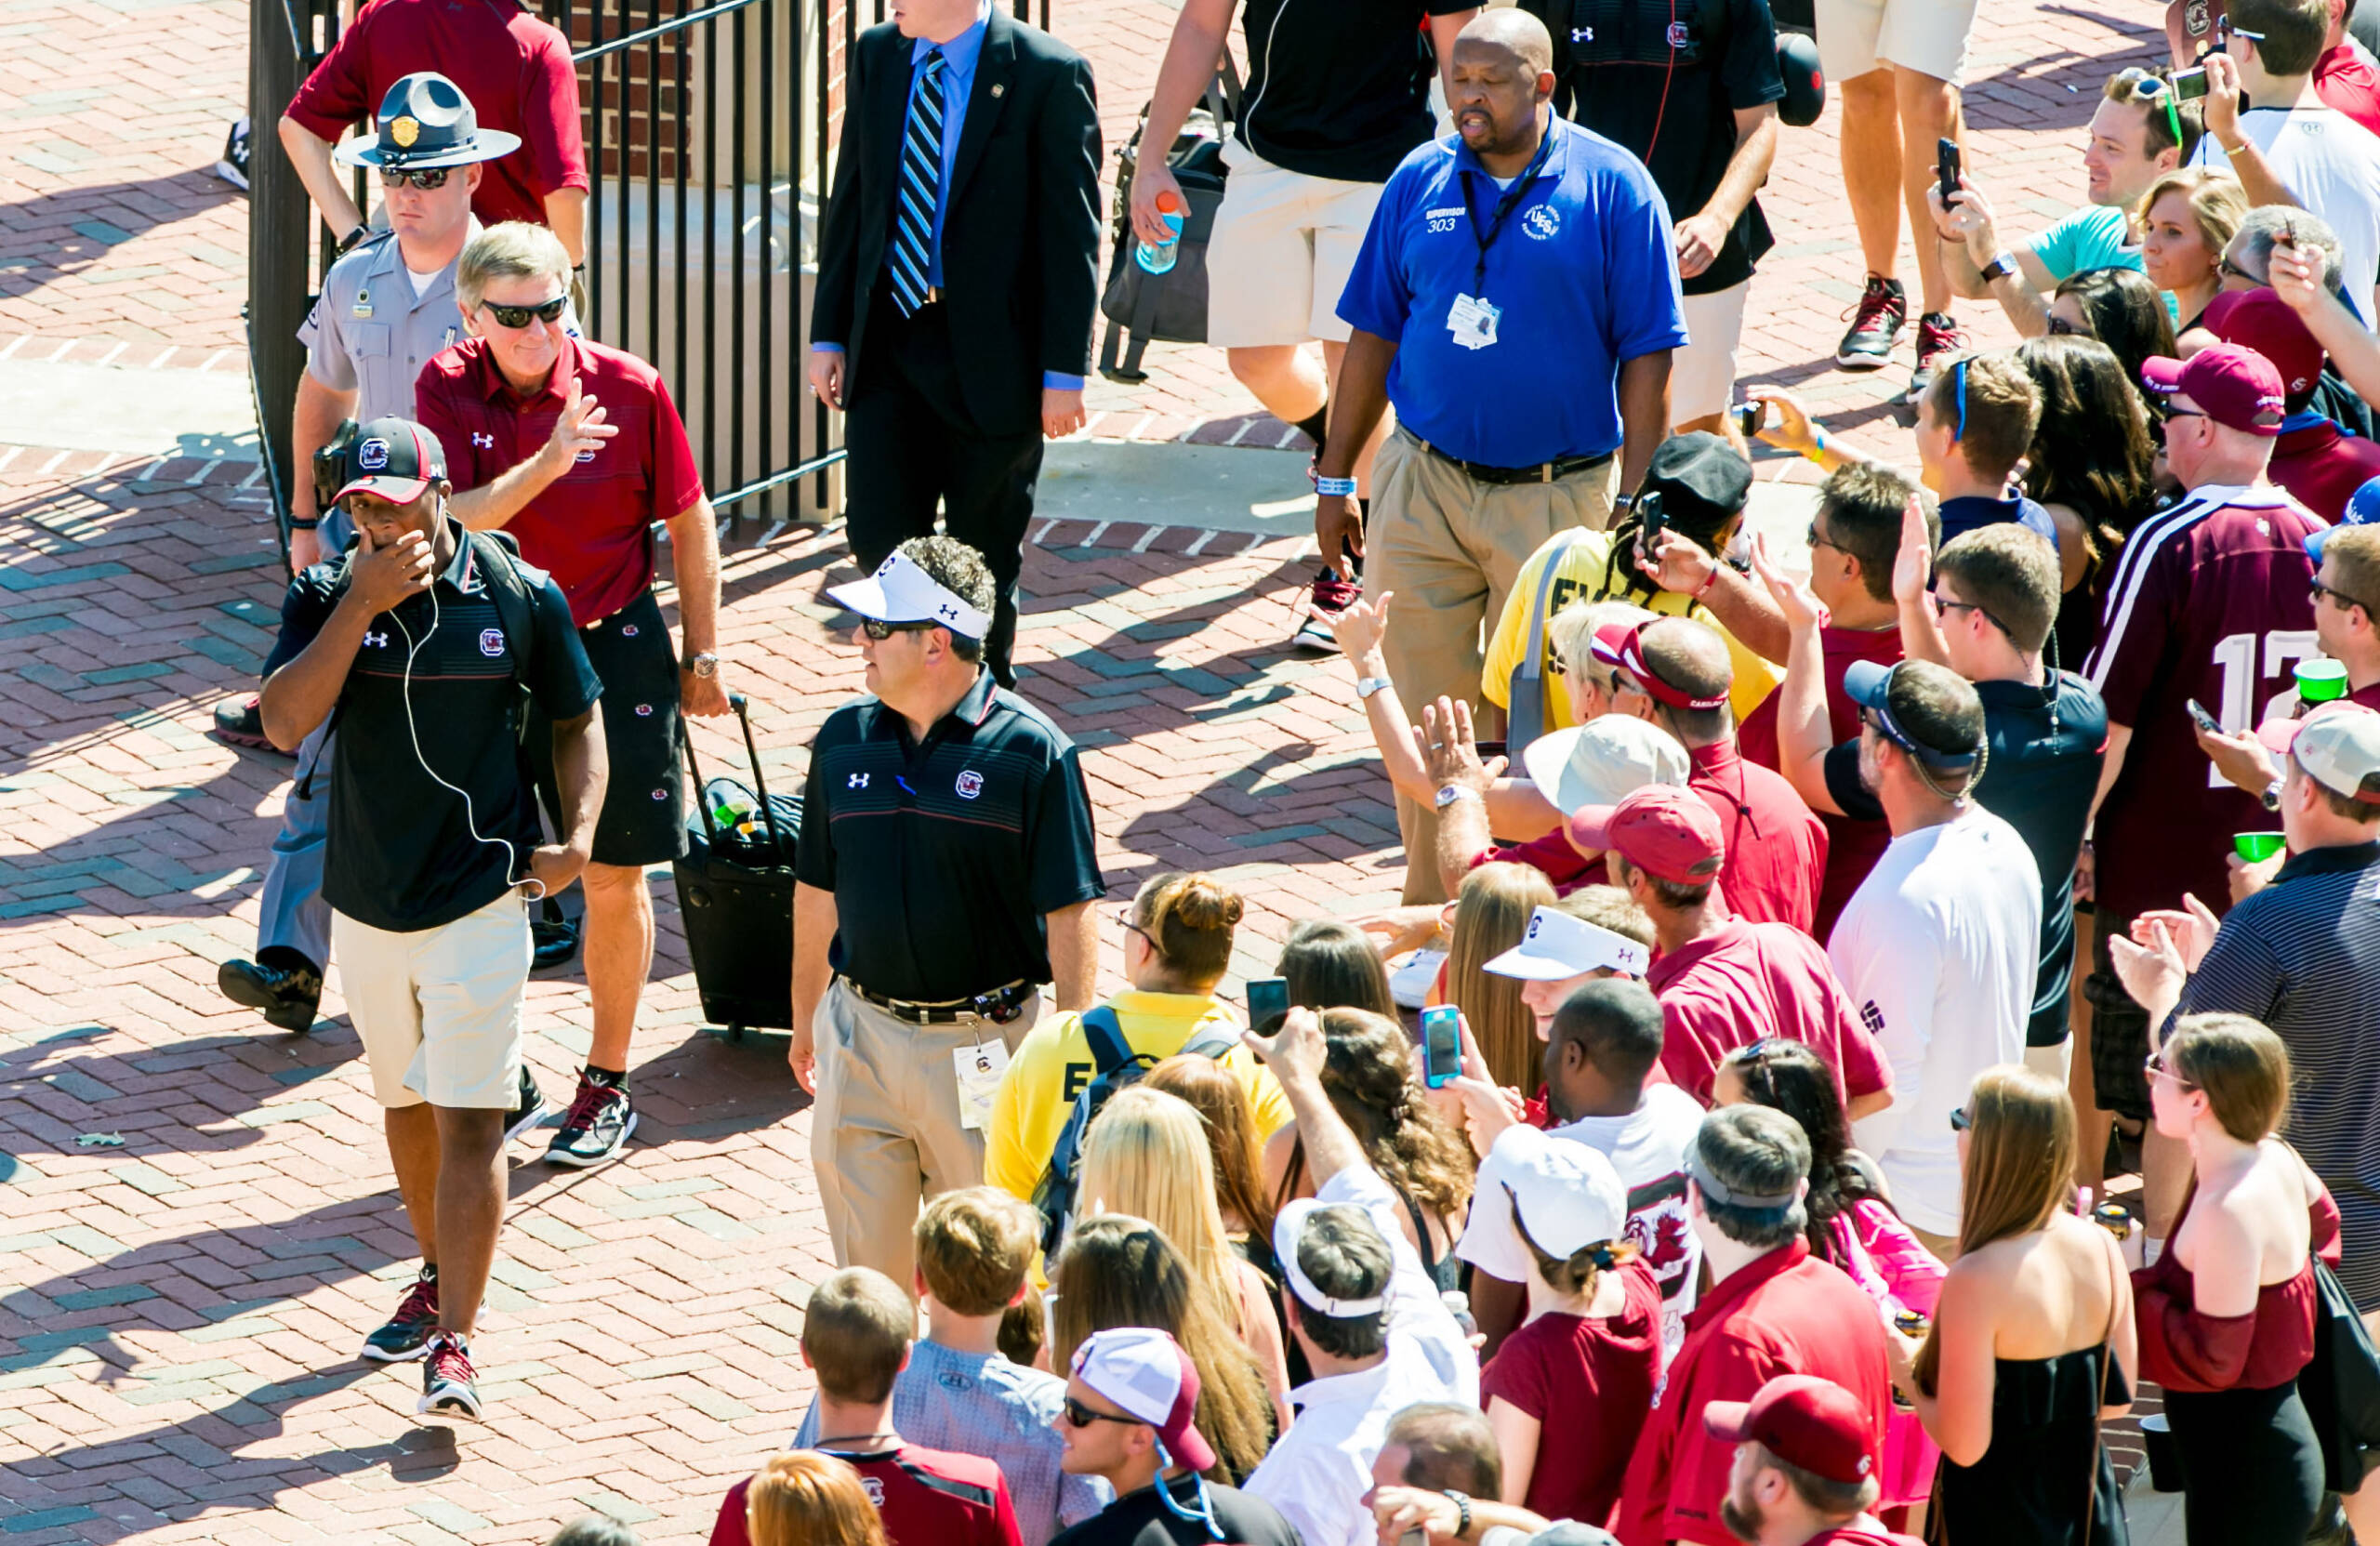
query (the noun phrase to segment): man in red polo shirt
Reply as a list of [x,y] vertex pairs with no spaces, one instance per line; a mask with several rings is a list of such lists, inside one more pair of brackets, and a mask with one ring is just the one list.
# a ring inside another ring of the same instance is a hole
[[1624,1546],[1657,1546],[1668,1540],[1737,1546],[1725,1516],[1737,1445],[1711,1434],[1702,1415],[1712,1402],[1750,1402],[1776,1375],[1806,1374],[1831,1381],[1849,1393],[1872,1434],[1882,1435],[1892,1408],[1884,1325],[1877,1304],[1842,1270],[1811,1255],[1804,1236],[1810,1148],[1794,1120],[1766,1107],[1738,1104],[1708,1113],[1686,1159],[1689,1212],[1713,1281],[1688,1317],[1685,1341],[1672,1361],[1632,1460],[1615,1530]]
[[[474,215],[485,225],[522,219],[552,227],[575,265],[584,262],[584,213],[590,185],[583,149],[579,94],[568,42],[559,31],[510,0],[375,0],[359,13],[293,97],[278,127],[283,145],[316,207],[344,251],[362,238],[365,221],[332,165],[331,151],[343,133],[375,109],[393,83],[407,74],[434,71],[450,78],[475,108],[482,127],[520,137],[520,148],[491,164],[472,200]],[[383,123],[383,135],[403,130]]]
[[[569,260],[552,231],[519,221],[492,227],[465,246],[456,278],[468,339],[431,358],[416,381],[416,417],[447,446],[455,514],[472,529],[509,529],[528,562],[549,572],[562,589],[599,677],[613,776],[583,881],[586,893],[585,955],[592,1011],[592,1042],[578,1092],[547,1155],[550,1162],[587,1167],[617,1156],[636,1125],[625,1081],[637,1008],[652,959],[655,928],[644,866],[678,858],[685,849],[678,716],[724,714],[728,705],[715,648],[720,587],[715,522],[680,416],[656,372],[640,359],[565,332]],[[650,525],[668,523],[684,650],[675,657],[654,587],[655,565]],[[534,724],[528,735],[533,757],[544,737]]]
[[1711,1438],[1736,1445],[1728,1491],[1721,1509],[1723,1521],[1747,1546],[1919,1546],[1915,1539],[1888,1531],[1871,1513],[1879,1496],[1880,1438],[1857,1397],[1833,1381],[1811,1375],[1775,1376],[1747,1402],[1714,1402],[1703,1408],[1702,1422]]
[[2327,356],[2301,316],[2270,288],[2220,292],[2203,312],[2202,325],[2218,338],[2256,351],[2270,361],[2282,380],[2286,416],[2273,447],[2267,475],[2313,513],[2331,523],[2342,520],[2356,491],[2380,473],[2380,443],[2343,432],[2336,422],[2310,407]]
[[1834,975],[1824,950],[1805,933],[1782,923],[1751,923],[1730,916],[1713,890],[1726,850],[1719,817],[1694,792],[1648,785],[1610,807],[1584,809],[1569,817],[1567,830],[1578,847],[1604,851],[1615,879],[1653,921],[1658,949],[1646,981],[1662,1003],[1666,1032],[1661,1065],[1673,1082],[1707,1105],[1718,1063],[1734,1048],[1773,1036],[1807,1044],[1833,1069],[1849,1115],[1863,1116],[1891,1103],[1890,1068]]

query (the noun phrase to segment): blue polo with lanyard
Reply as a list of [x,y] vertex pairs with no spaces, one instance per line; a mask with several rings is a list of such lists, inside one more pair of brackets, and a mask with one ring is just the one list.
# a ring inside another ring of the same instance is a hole
[[1337,309],[1342,321],[1398,345],[1386,390],[1402,427],[1451,457],[1512,469],[1618,451],[1623,439],[1616,383],[1622,362],[1686,343],[1669,211],[1643,164],[1609,139],[1552,115],[1539,155],[1511,187],[1502,189],[1457,135],[1419,147],[1398,166],[1383,192]]

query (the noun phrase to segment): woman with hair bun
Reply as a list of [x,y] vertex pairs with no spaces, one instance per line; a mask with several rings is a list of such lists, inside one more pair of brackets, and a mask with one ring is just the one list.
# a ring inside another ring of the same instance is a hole
[[1110,908],[1111,922],[1120,934],[1125,974],[1133,985],[1087,1011],[1063,1014],[1035,1026],[1018,1045],[996,1091],[985,1145],[985,1181],[1030,1202],[1075,1102],[1097,1070],[1082,1015],[1104,1009],[1113,1013],[1125,1044],[1145,1067],[1191,1047],[1225,1049],[1217,1059],[1243,1082],[1261,1135],[1269,1135],[1290,1119],[1287,1102],[1274,1079],[1238,1042],[1241,1020],[1216,994],[1231,961],[1236,931],[1246,911],[1241,897],[1214,875],[1170,871],[1144,881],[1132,902]]

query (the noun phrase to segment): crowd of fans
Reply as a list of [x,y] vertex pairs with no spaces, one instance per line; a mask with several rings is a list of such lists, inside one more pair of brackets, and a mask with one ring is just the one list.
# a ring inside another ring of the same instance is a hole
[[[1905,321],[1898,216],[1911,216],[1922,306],[1905,455],[1856,452],[1787,391],[1734,387],[1783,86],[1768,0],[1655,9],[1625,2],[1495,8],[1250,0],[1250,82],[1214,236],[1215,335],[1240,377],[1317,442],[1314,628],[1347,659],[1408,844],[1403,905],[1291,932],[1260,1006],[1225,999],[1245,904],[1218,875],[1160,874],[1106,914],[1073,747],[1012,688],[1013,555],[913,537],[836,598],[861,616],[869,695],[819,733],[797,869],[794,1073],[821,1090],[813,1147],[840,1268],[810,1294],[800,1349],[819,1393],[799,1434],[721,1503],[714,1546],[1452,1546],[2127,1539],[2103,1425],[2154,1382],[2193,1542],[2298,1542],[2338,1516],[2380,1541],[2380,1506],[2334,1365],[2370,1354],[2345,1303],[2380,1322],[2380,1066],[2365,1047],[2380,941],[2380,84],[2344,0],[2177,2],[2168,63],[2116,72],[2091,114],[2077,206],[2011,243],[1988,165],[1920,154],[1955,138],[1972,3],[1818,0],[1817,43],[1845,104],[1844,175],[1869,270],[1842,363],[1884,366]],[[468,1054],[391,942],[521,910],[468,814],[443,851],[365,830],[362,747],[428,775],[410,694],[344,686],[440,587],[503,656],[508,585],[537,610],[531,726],[554,840],[540,845],[525,768],[486,775],[545,892],[587,878],[595,1049],[550,1157],[600,1163],[634,1131],[626,1055],[653,932],[641,868],[679,843],[676,714],[721,711],[710,511],[666,390],[648,365],[576,337],[573,296],[585,170],[550,36],[507,20],[459,91],[424,0],[377,0],[282,125],[283,144],[353,254],[325,287],[296,429],[310,455],[362,396],[365,430],[297,522],[301,562],[258,723],[331,769],[328,815],[292,803],[284,856],[330,847],[227,992],[310,1024],[330,940],[301,906],[325,894],[426,1265],[368,1356],[426,1359],[425,1411],[478,1415],[467,1343],[501,1215],[489,1159],[545,1105],[495,1018]],[[890,205],[889,305],[924,371],[949,192]],[[1748,535],[1749,436],[1824,469],[1805,545]],[[1203,88],[1234,6],[1189,0],[1149,120],[1167,138]],[[337,153],[381,168],[390,238],[374,233],[330,171],[337,135],[386,90],[379,130]],[[653,601],[652,521],[670,524],[685,662]],[[1989,297],[2026,341],[1968,351],[1949,307]],[[1130,197],[1141,236],[1161,242],[1171,174],[1145,155]],[[637,458],[640,494],[562,482],[598,456]],[[916,33],[918,81],[938,116],[945,38]],[[1130,985],[1091,993],[1104,925]]]

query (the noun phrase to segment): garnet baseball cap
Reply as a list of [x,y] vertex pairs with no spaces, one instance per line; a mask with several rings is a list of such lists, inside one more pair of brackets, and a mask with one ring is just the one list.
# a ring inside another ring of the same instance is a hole
[[1690,758],[1683,745],[1666,730],[1633,716],[1606,714],[1585,724],[1554,731],[1530,741],[1521,753],[1522,767],[1540,793],[1560,812],[1613,803],[1636,788],[1652,782],[1684,786],[1692,773]]
[[2286,393],[2281,373],[2270,360],[2254,349],[2228,342],[2209,346],[2184,361],[2154,355],[2142,362],[2141,376],[2146,388],[2160,396],[2183,395],[2188,396],[2210,419],[2235,429],[2263,436],[2278,436],[2284,417]]
[[1196,1368],[1188,1354],[1163,1330],[1142,1328],[1119,1328],[1093,1333],[1077,1347],[1071,1365],[1074,1376],[1126,1414],[1155,1428],[1168,1461],[1200,1473],[1217,1464],[1213,1450],[1193,1424],[1200,1386]]
[[828,588],[826,596],[865,619],[890,624],[933,623],[972,641],[986,639],[993,620],[933,578],[906,554],[896,548],[868,578]]
[[1677,709],[1708,710],[1725,706],[1729,700],[1726,691],[1709,697],[1698,697],[1657,676],[1647,665],[1642,653],[1640,634],[1652,623],[1609,624],[1596,630],[1590,642],[1590,652],[1595,660],[1609,667],[1627,671],[1654,700]]
[[2380,477],[2375,477],[2360,485],[2350,496],[2338,523],[2308,534],[2303,540],[2305,550],[2319,565],[2327,540],[2334,533],[2345,528],[2380,521]]
[[2303,405],[2313,393],[2327,356],[2300,315],[2270,288],[2220,292],[2206,308],[2201,324],[2221,339],[2261,354],[2273,365],[2282,380],[2285,405]]
[[334,503],[357,493],[369,493],[396,505],[407,505],[419,498],[430,482],[448,476],[443,448],[433,433],[416,422],[393,415],[364,425],[344,456],[345,479],[335,496]]
[[1773,1377],[1747,1402],[1710,1402],[1702,1408],[1703,1424],[1710,1436],[1729,1443],[1756,1442],[1780,1460],[1827,1480],[1854,1487],[1875,1472],[1876,1436],[1860,1404],[1847,1390],[1832,1381],[1811,1375],[1791,1374]]
[[1517,1229],[1525,1240],[1556,1259],[1566,1259],[1588,1246],[1623,1238],[1628,1220],[1627,1194],[1610,1160],[1602,1152],[1576,1140],[1551,1136],[1543,1130],[1522,1124],[1506,1130],[1495,1142],[1491,1153],[1501,1173]]
[[1608,970],[1641,980],[1649,971],[1649,946],[1552,906],[1536,906],[1520,943],[1484,964],[1485,971],[1521,980],[1560,981],[1597,970]]
[[1715,880],[1726,857],[1726,839],[1714,811],[1699,794],[1670,785],[1646,785],[1628,795],[1613,806],[1584,808],[1569,815],[1565,827],[1571,844],[1583,852],[1609,851],[1653,877],[1682,885],[1700,885]]
[[2301,719],[2269,720],[2257,731],[2258,739],[2277,756],[2293,754],[2307,774],[2331,792],[2369,804],[2380,804],[2380,713],[2350,702],[2331,702]]

